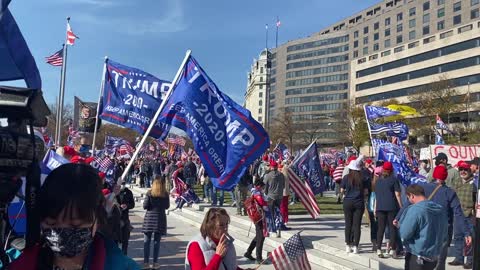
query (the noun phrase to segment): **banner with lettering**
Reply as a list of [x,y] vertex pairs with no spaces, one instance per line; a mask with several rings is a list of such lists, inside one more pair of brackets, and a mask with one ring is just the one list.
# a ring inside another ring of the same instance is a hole
[[[144,134],[161,103],[163,97],[172,83],[161,80],[150,74],[136,68],[126,66],[115,62],[108,59],[106,63],[106,71],[104,81],[104,85],[102,103],[100,107],[100,118],[107,121],[132,129],[142,134]],[[149,135],[156,138],[164,137],[164,124],[157,122]]]
[[480,145],[430,145],[430,158],[432,159],[438,155],[438,153],[445,153],[448,158],[448,163],[453,165],[457,164],[461,160],[468,161],[472,160],[476,157],[480,157]]
[[316,143],[314,142],[303,152],[301,156],[292,163],[291,168],[295,171],[297,175],[301,177],[307,181],[313,193],[313,194],[317,195],[325,190],[325,185],[323,171],[321,166]]
[[184,67],[180,78],[175,86],[169,99],[160,116],[160,121],[170,124],[185,131],[192,140],[194,147],[215,187],[224,190],[232,190],[238,182],[245,171],[257,158],[263,154],[270,144],[269,136],[260,124],[252,118],[250,112],[236,103],[218,89],[214,82],[207,75],[194,58],[190,56]]

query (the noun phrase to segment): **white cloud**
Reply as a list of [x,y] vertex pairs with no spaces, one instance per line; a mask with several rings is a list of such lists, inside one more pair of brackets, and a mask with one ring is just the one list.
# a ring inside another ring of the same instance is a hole
[[[105,26],[109,27],[119,25],[123,27],[114,27],[115,30],[130,35],[142,35],[160,33],[172,33],[184,31],[187,27],[184,14],[184,9],[181,0],[168,0],[164,5],[164,12],[154,18],[150,17],[140,18],[138,16],[130,17],[113,18],[102,15],[96,15],[84,13],[77,15],[75,19],[83,22],[100,26]],[[88,2],[102,2],[102,0],[71,0],[69,1]]]

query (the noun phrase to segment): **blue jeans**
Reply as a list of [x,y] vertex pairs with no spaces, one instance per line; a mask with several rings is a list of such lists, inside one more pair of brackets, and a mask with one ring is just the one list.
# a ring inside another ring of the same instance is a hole
[[204,190],[204,199],[207,198],[211,198],[213,192],[212,191],[212,185],[210,184],[206,184],[203,186]]
[[[465,236],[465,232],[461,231],[459,232],[455,232],[454,235],[453,242],[454,240],[453,255],[455,258],[454,260],[458,262],[464,263],[464,254]],[[474,235],[473,227],[474,229],[474,227],[471,219],[466,217],[464,221],[468,228],[470,232],[470,235]],[[470,252],[465,257],[467,258],[466,261],[467,264],[472,264],[473,261],[472,252],[473,249],[470,249]]]
[[[150,249],[150,245],[152,237],[152,232],[148,232],[144,233],[144,263],[149,263]],[[157,263],[158,261],[159,252],[160,244],[160,238],[161,240],[160,232],[154,232],[153,235],[154,242],[153,247],[153,253],[152,257],[153,259],[153,263]]]
[[[216,206],[217,204],[217,190],[213,185],[212,189],[212,193],[211,197],[212,201],[212,205]],[[220,190],[219,206],[223,206],[224,200],[224,190]]]
[[330,190],[330,176],[326,175],[325,177],[324,175],[325,189],[326,190],[328,190],[326,191]]

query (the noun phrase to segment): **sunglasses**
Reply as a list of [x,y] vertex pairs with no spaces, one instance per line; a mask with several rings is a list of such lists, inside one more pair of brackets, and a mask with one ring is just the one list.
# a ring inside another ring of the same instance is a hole
[[459,168],[459,171],[467,171],[470,169],[464,168]]

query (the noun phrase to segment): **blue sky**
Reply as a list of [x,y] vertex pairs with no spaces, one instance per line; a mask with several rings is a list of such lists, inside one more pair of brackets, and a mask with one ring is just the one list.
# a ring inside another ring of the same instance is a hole
[[73,103],[73,96],[77,94],[83,101],[96,101],[98,97],[104,55],[123,64],[142,69],[164,80],[172,80],[184,56],[187,49],[191,49],[193,55],[220,88],[241,105],[247,82],[246,75],[253,60],[265,46],[265,24],[269,23],[269,46],[274,46],[275,26],[276,15],[280,18],[279,44],[317,32],[322,28],[378,2],[378,0],[304,0],[300,1],[272,0],[255,1],[251,0],[234,1],[220,0],[189,1],[185,0],[53,0],[31,1],[12,0],[10,8],[35,58],[42,77],[44,95],[48,103],[54,103],[59,91],[60,68],[51,66],[45,63],[44,58],[60,49],[65,37],[66,17],[70,15],[72,29],[80,38],[73,47],[69,47],[68,53],[65,103]]

